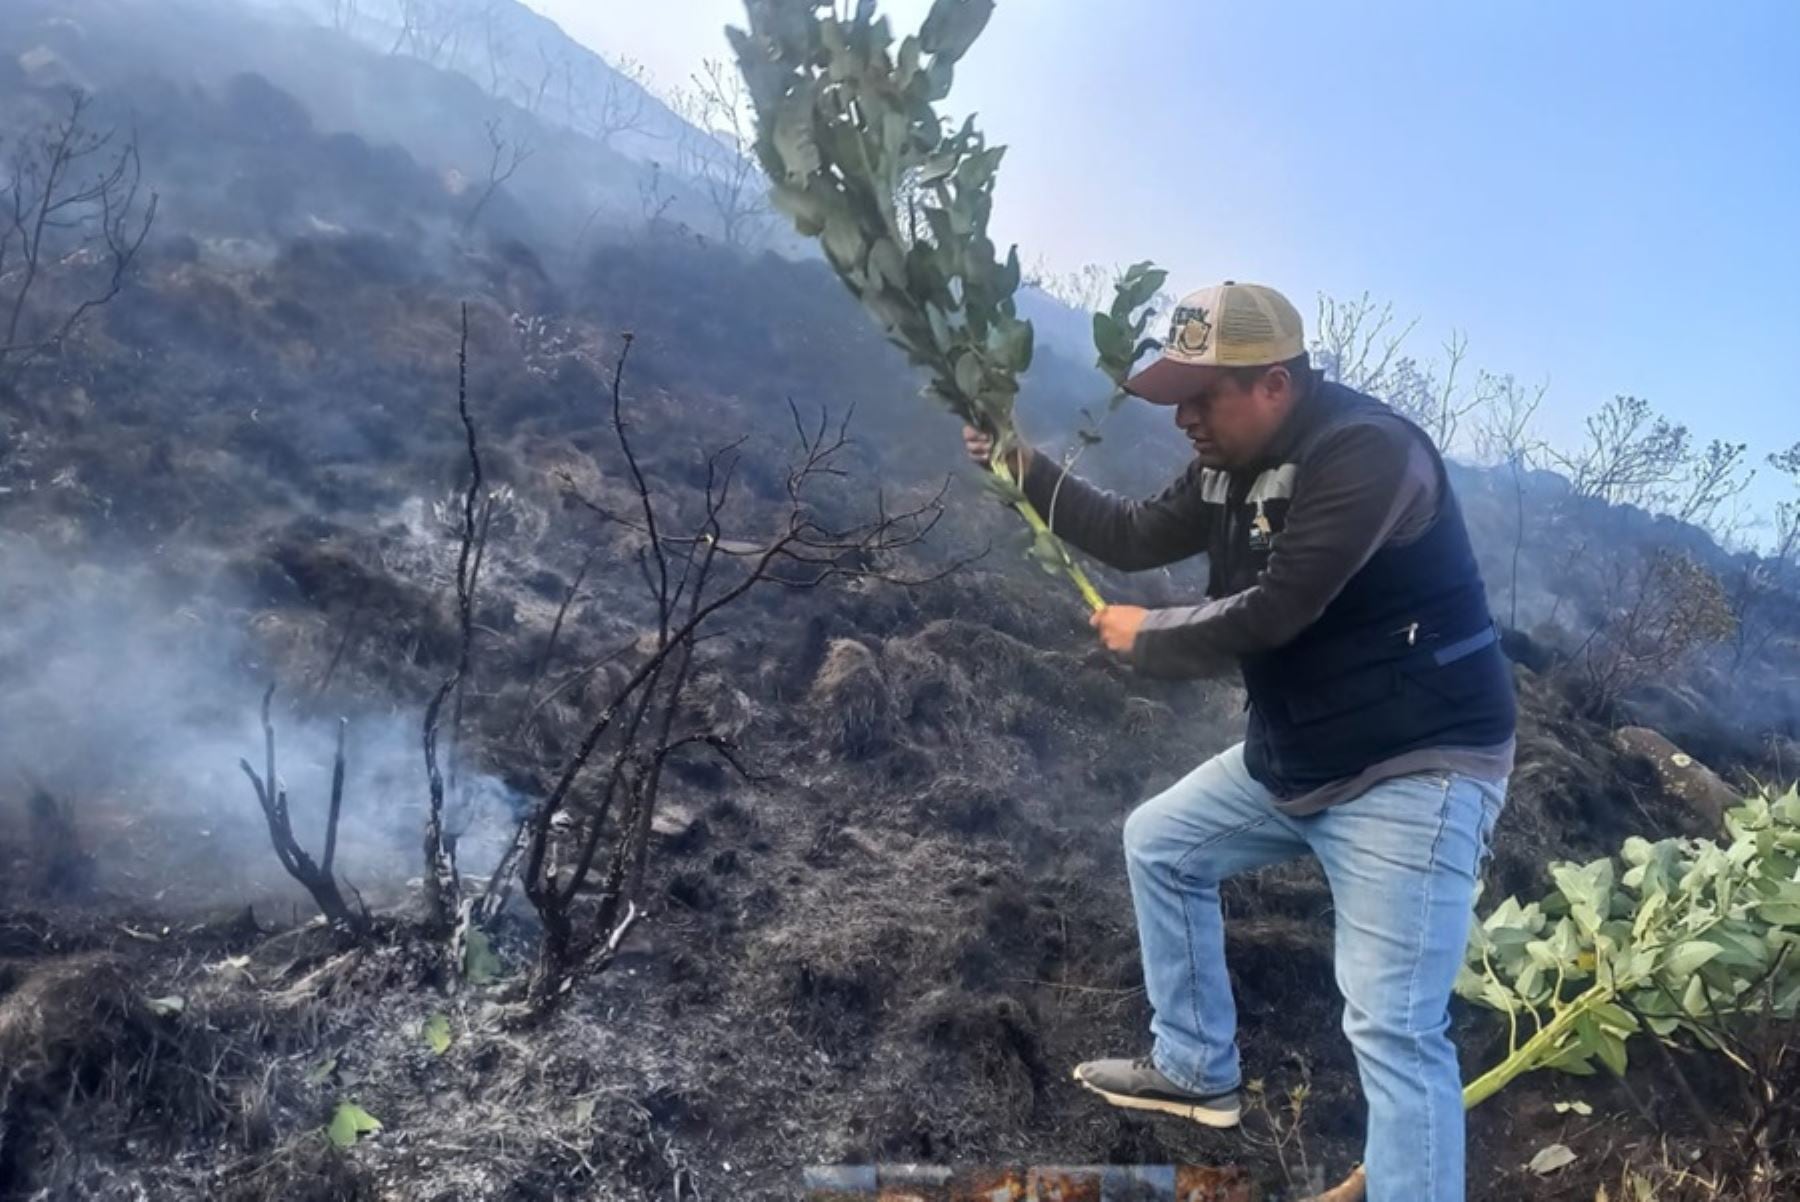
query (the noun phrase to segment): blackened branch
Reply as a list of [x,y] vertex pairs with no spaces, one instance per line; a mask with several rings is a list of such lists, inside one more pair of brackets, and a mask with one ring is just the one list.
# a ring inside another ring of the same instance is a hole
[[347,719],[340,719],[338,726],[324,851],[320,864],[321,871],[328,876],[333,872],[337,845],[337,838],[346,770],[345,742],[347,729]]
[[285,789],[276,777],[276,740],[271,710],[275,687],[272,683],[264,694],[261,710],[265,756],[265,774],[260,777],[247,759],[240,759],[240,768],[251,783],[265,818],[273,848],[285,871],[309,891],[330,925],[355,937],[367,933],[370,921],[366,905],[358,914],[347,905],[339,889],[334,870],[345,770],[344,723],[340,722],[322,861],[315,863],[293,834]]
[[[445,784],[438,751],[443,708],[454,694],[459,698],[453,713],[460,717],[460,690],[469,670],[472,655],[475,586],[488,522],[477,520],[477,506],[484,480],[477,431],[468,405],[468,306],[461,307],[458,371],[457,410],[464,432],[471,477],[463,498],[463,518],[455,581],[459,629],[458,659],[453,671],[440,685],[424,713],[422,743],[428,782],[428,809],[424,842],[426,903],[432,923],[444,931],[454,924],[462,890],[452,842],[445,833]],[[452,742],[457,738],[453,725]]]
[[[632,532],[630,554],[644,589],[646,635],[624,649],[628,670],[584,726],[575,748],[525,815],[473,914],[475,922],[491,923],[504,905],[516,876],[539,917],[543,931],[530,988],[531,1012],[540,1014],[565,999],[578,975],[603,970],[643,911],[641,904],[656,807],[668,760],[687,749],[709,748],[746,781],[760,781],[735,743],[708,729],[680,729],[692,711],[686,700],[702,668],[701,642],[722,635],[724,613],[758,587],[813,588],[835,579],[872,579],[914,585],[941,578],[979,557],[965,558],[925,577],[908,579],[893,566],[903,552],[925,541],[943,515],[948,484],[918,504],[896,511],[886,495],[875,497],[872,518],[848,522],[831,520],[812,498],[817,485],[849,475],[841,463],[850,444],[848,417],[806,416],[789,402],[797,444],[774,522],[761,522],[754,538],[727,534],[737,497],[742,440],[708,455],[699,517],[679,532],[666,529],[672,503],[654,489],[625,408],[624,376],[633,341],[628,335],[610,377],[610,424],[636,501],[629,516],[582,496],[567,472],[560,476],[570,495],[603,521]],[[552,645],[587,567],[585,563],[552,628]],[[527,697],[544,674],[548,647]]]

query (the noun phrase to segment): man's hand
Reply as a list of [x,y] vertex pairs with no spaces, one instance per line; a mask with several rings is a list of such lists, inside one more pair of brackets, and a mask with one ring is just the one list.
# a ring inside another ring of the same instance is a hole
[[[971,459],[984,469],[990,469],[994,444],[993,437],[980,429],[965,425],[963,433],[965,447]],[[1014,480],[1022,479],[1029,460],[1030,450],[1020,445],[1014,450],[1012,464]]]
[[1146,609],[1134,606],[1109,605],[1096,612],[1091,619],[1091,625],[1099,632],[1103,643],[1111,651],[1121,654],[1130,654],[1135,643],[1137,635],[1148,613]]

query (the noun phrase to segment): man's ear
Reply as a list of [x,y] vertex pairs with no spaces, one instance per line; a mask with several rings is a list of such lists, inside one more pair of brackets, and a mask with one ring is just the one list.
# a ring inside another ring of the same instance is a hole
[[1272,400],[1287,398],[1293,395],[1293,381],[1291,373],[1285,365],[1276,364],[1270,367],[1259,377],[1258,384],[1267,398]]

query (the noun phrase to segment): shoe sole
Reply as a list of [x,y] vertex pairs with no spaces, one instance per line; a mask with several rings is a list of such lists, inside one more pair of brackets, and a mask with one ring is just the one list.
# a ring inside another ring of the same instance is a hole
[[1237,1127],[1241,1120],[1241,1109],[1226,1111],[1195,1104],[1139,1097],[1111,1092],[1097,1087],[1076,1071],[1072,1077],[1086,1089],[1097,1094],[1114,1106],[1128,1109],[1167,1114],[1187,1119],[1207,1127],[1217,1129],[1229,1129]]

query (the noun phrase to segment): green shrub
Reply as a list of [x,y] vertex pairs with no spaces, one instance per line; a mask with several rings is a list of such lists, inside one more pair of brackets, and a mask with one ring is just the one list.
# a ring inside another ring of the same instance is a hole
[[1685,1037],[1730,1054],[1712,1033],[1749,1014],[1793,1018],[1800,1006],[1800,872],[1800,795],[1791,789],[1784,796],[1755,795],[1727,814],[1723,839],[1626,839],[1618,858],[1550,865],[1556,888],[1542,900],[1523,905],[1510,896],[1475,927],[1456,989],[1462,997],[1507,1014],[1510,1033],[1508,1056],[1465,1088],[1465,1104],[1473,1107],[1524,1073],[1546,1068],[1587,1076],[1598,1064],[1619,1075],[1627,1067],[1627,1042],[1638,1034],[1666,1040]]

